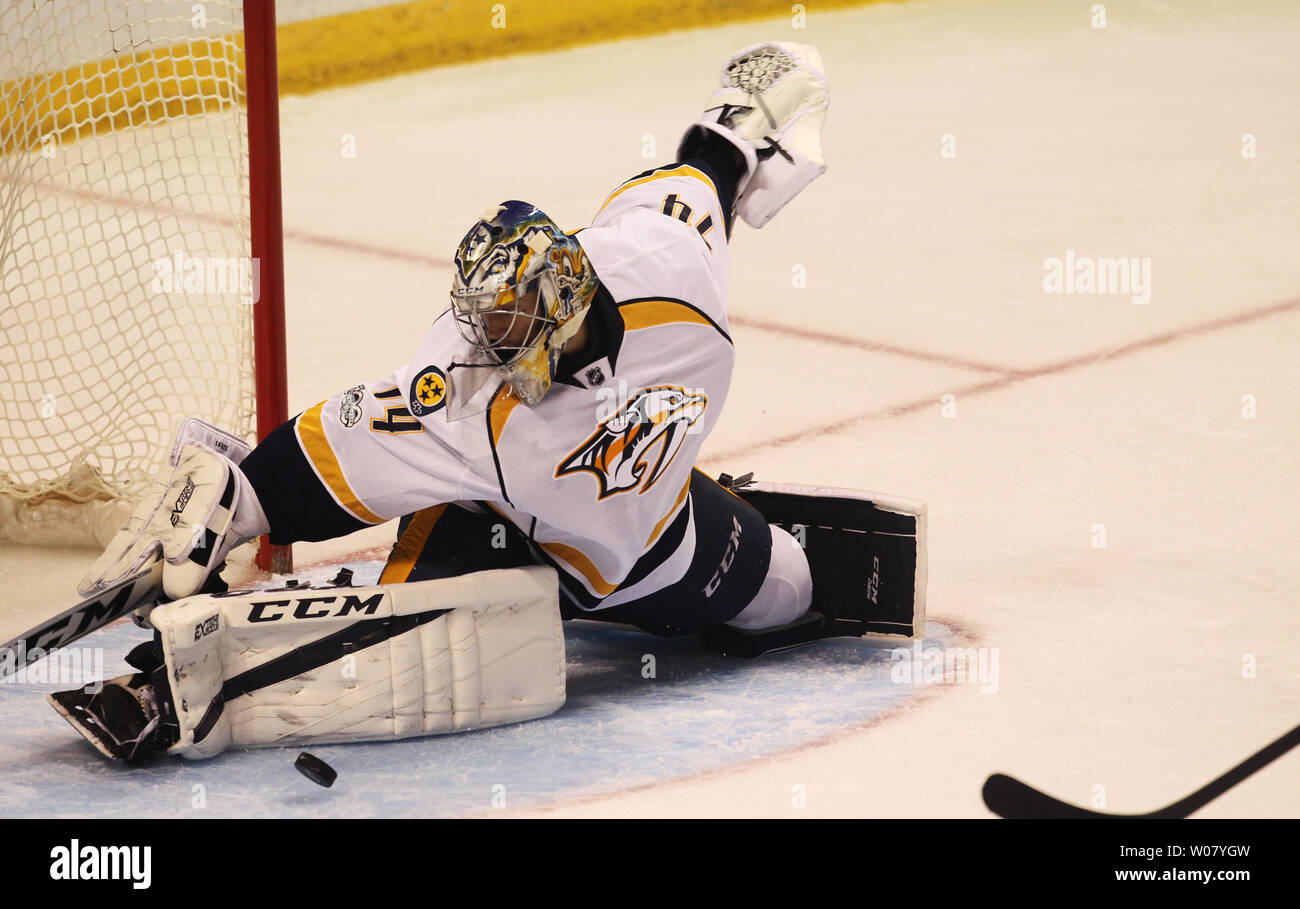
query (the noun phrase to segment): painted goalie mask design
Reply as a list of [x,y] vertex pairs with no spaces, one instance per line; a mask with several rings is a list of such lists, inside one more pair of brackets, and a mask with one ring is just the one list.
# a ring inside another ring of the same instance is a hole
[[471,228],[457,248],[450,301],[459,332],[497,373],[523,402],[531,406],[541,401],[550,386],[562,349],[579,328],[597,288],[597,277],[578,241],[565,233],[539,209],[528,203],[511,199],[487,211]]

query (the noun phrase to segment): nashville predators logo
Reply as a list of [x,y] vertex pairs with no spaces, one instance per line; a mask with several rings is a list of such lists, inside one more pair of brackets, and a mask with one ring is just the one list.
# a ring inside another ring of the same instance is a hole
[[600,483],[598,500],[640,487],[639,494],[648,491],[666,470],[681,448],[691,427],[705,411],[708,401],[704,394],[690,392],[676,386],[659,386],[638,391],[611,417],[601,422],[595,433],[556,468],[556,478],[586,470],[595,475]]
[[446,379],[442,370],[435,366],[429,366],[416,375],[412,383],[409,397],[411,414],[417,417],[421,417],[440,409],[445,402],[447,391]]

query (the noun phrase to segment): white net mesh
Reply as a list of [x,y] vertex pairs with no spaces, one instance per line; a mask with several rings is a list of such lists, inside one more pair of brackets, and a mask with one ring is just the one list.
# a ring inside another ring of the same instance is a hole
[[251,439],[255,430],[248,160],[241,4],[107,0],[17,0],[0,6],[0,379],[0,535],[30,539],[44,525],[65,525],[78,510],[69,504],[130,500],[159,468],[179,420],[192,414]]

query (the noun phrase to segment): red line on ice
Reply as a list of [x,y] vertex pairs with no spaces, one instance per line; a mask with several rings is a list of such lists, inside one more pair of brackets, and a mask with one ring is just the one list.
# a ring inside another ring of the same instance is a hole
[[[1128,343],[1029,369],[1008,372],[1000,376],[954,389],[950,392],[959,398],[1002,389],[1032,379],[1064,373],[1079,367],[1115,359],[1219,330],[1266,318],[1300,308],[1300,297],[1290,300],[1261,306],[1154,335]],[[867,421],[903,416],[937,405],[939,401],[933,395],[901,403],[888,405],[837,420],[717,453],[712,453],[700,460],[700,464],[716,464],[750,456],[758,452],[806,440],[835,434]]]

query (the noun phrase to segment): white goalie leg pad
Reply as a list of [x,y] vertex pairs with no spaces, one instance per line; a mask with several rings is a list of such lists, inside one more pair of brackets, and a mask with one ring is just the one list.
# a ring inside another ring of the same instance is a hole
[[[925,501],[864,490],[757,481],[736,488],[737,492],[772,522],[791,527],[800,545],[807,543],[806,553],[813,583],[813,609],[827,609],[817,603],[819,572],[825,588],[853,582],[859,573],[866,575],[862,591],[870,601],[872,617],[865,626],[867,634],[919,638],[924,636],[928,579],[927,531],[929,513]],[[850,541],[846,550],[838,552],[837,541]],[[825,533],[820,545],[813,544]],[[850,542],[861,537],[861,545]]]
[[189,758],[207,758],[226,748],[393,739],[490,727],[543,717],[562,707],[565,699],[565,658],[555,570],[544,565],[479,572],[454,578],[375,587],[307,587],[194,597],[155,608],[150,620],[160,632],[180,738],[169,750]]

